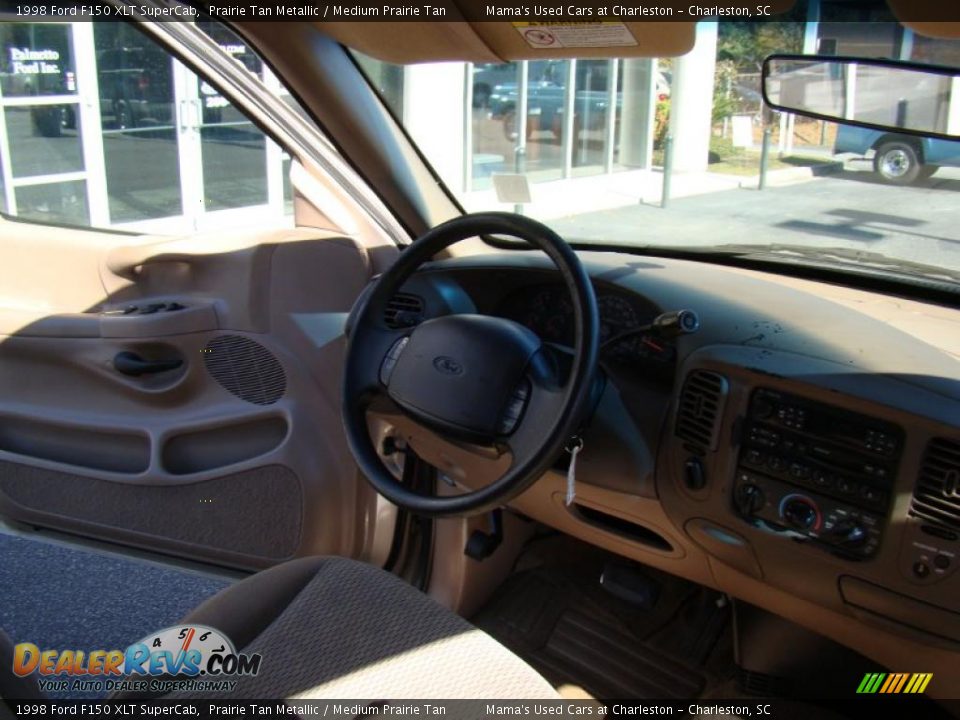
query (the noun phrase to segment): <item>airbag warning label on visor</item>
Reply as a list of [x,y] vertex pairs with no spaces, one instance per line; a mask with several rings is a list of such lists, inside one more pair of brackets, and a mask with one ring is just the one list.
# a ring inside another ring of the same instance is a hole
[[536,49],[579,48],[629,46],[635,46],[639,44],[624,23],[618,22],[568,23],[542,23],[514,22],[513,25],[529,46]]

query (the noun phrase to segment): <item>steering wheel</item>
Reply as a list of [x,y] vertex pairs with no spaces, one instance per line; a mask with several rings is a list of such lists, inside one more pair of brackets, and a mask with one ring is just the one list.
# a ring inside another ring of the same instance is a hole
[[[523,216],[506,213],[481,213],[459,216],[432,229],[402,251],[396,262],[359,298],[352,312],[342,390],[342,415],[348,445],[361,471],[378,492],[396,505],[416,514],[432,516],[464,516],[482,513],[503,505],[526,489],[548,469],[577,430],[589,398],[598,356],[599,320],[595,294],[589,278],[571,247],[545,225]],[[458,241],[486,234],[514,236],[545,252],[555,264],[570,295],[574,322],[574,351],[569,371],[563,379],[536,334],[513,320],[477,314],[454,314],[427,320],[412,328],[389,328],[385,321],[385,310],[390,299],[424,262]],[[451,496],[429,496],[404,487],[384,465],[371,440],[366,414],[373,401],[386,396],[407,417],[444,439],[500,448],[512,455],[508,469],[499,478],[482,488]]]

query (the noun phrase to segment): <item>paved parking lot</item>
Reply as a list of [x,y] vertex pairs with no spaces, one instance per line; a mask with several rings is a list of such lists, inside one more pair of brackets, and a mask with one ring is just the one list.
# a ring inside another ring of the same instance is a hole
[[866,161],[850,161],[841,173],[762,191],[741,188],[673,200],[665,210],[653,205],[638,205],[550,220],[550,225],[569,240],[589,240],[633,244],[706,246],[733,243],[775,243],[854,248],[960,270],[960,169],[945,168],[920,185],[902,188],[876,183]]

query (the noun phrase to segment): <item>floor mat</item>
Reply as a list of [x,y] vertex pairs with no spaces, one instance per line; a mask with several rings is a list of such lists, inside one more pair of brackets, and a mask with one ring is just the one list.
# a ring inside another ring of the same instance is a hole
[[732,671],[732,644],[728,610],[718,594],[679,579],[633,564],[625,570],[645,578],[658,589],[656,602],[647,609],[613,595],[599,584],[601,572],[614,565],[623,569],[628,562],[613,555],[566,538],[539,540],[533,552],[523,555],[516,571],[501,587],[487,605],[473,618],[473,622],[516,652],[556,686],[579,686],[598,699],[627,698],[696,698],[711,684],[724,680]]
[[[186,570],[165,567],[153,562],[69,547],[61,544],[0,533],[0,625],[15,643],[30,642],[44,649],[123,649],[151,632],[171,625],[205,599],[228,585],[229,581]],[[59,698],[94,698],[103,693],[66,692],[49,694]]]

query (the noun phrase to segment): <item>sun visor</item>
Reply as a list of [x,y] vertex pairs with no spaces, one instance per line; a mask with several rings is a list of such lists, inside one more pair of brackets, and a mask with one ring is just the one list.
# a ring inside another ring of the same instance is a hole
[[949,39],[960,38],[960,22],[927,21],[913,20],[900,20],[901,24],[912,30],[919,35],[939,39]]
[[933,38],[950,39],[960,37],[960,10],[955,3],[948,0],[887,0],[889,7],[900,23],[920,35]]
[[696,23],[680,21],[660,22],[611,22],[598,23],[559,23],[542,24],[534,22],[481,22],[472,24],[473,29],[486,45],[500,58],[511,61],[549,58],[586,57],[606,58],[615,57],[673,57],[688,53],[695,43]]
[[695,40],[695,22],[653,22],[553,23],[549,25],[526,22],[462,22],[326,22],[318,25],[320,30],[346,46],[383,61],[402,64],[448,61],[492,62],[574,57],[670,57],[684,54],[692,48]]
[[[445,61],[493,62],[576,57],[672,57],[686,54],[694,46],[697,21],[706,19],[693,14],[689,0],[663,0],[655,6],[639,5],[632,1],[603,3],[604,17],[579,15],[572,11],[598,13],[601,6],[593,4],[571,5],[555,0],[545,0],[535,5],[520,1],[514,5],[474,0],[436,0],[443,9],[445,19],[423,22],[406,17],[385,17],[387,5],[362,19],[317,23],[318,28],[342,44],[383,61],[402,64]],[[796,0],[734,0],[719,7],[735,6],[755,20],[758,12],[774,17],[791,9]],[[718,8],[715,2],[701,7],[705,16]],[[640,12],[649,13],[640,19]]]
[[316,23],[319,30],[345,46],[382,61],[397,64],[450,61],[466,61],[478,63],[501,62],[500,58],[488,47],[469,23],[465,22],[332,22]]

